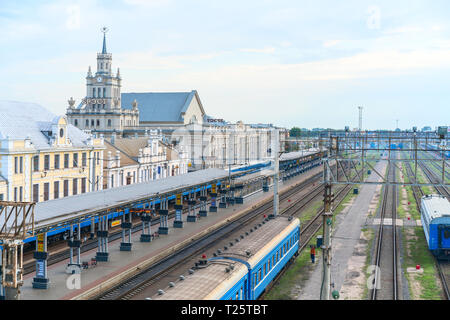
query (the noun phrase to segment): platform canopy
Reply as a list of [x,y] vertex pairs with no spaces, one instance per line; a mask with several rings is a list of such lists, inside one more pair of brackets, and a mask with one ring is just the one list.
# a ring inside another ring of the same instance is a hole
[[40,229],[44,227],[53,226],[67,222],[76,219],[98,214],[104,212],[138,204],[144,202],[149,199],[156,199],[164,195],[168,196],[173,194],[191,189],[195,187],[221,180],[229,176],[228,172],[222,169],[210,168],[189,173],[146,182],[86,193],[68,197],[37,203],[35,207],[35,228]]

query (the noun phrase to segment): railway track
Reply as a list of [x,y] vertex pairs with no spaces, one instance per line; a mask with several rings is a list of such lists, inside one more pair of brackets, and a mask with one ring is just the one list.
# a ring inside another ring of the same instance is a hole
[[[435,262],[436,266],[441,282],[443,289],[444,297],[448,300],[450,300],[450,293],[449,289],[450,279],[450,261],[445,261],[439,260],[435,258]],[[428,168],[426,164],[420,163],[422,170],[428,179],[431,183],[435,183],[436,179],[437,179],[434,175],[432,171]],[[438,186],[433,186],[439,195],[445,196],[450,199],[448,191],[446,187]]]
[[[423,190],[420,187],[416,186],[412,186],[413,195],[415,199],[417,207],[420,213],[420,208],[421,198],[424,194]],[[414,177],[414,174],[411,167],[410,163],[406,161],[407,162],[403,162],[406,168],[407,174],[411,182],[411,178]]]
[[450,300],[450,291],[449,287],[450,281],[450,261],[441,261],[436,259],[436,264],[439,275],[442,283],[444,296],[446,300]]
[[[398,276],[397,231],[396,220],[397,198],[397,190],[395,185],[386,184],[384,188],[383,196],[380,213],[380,225],[377,238],[375,265],[376,265],[374,282],[375,286],[371,291],[370,300],[399,300],[398,291]],[[388,176],[390,181],[393,181],[395,177],[395,166],[391,163],[388,167]],[[391,220],[393,225],[384,225],[385,219]]]
[[[49,266],[56,263],[63,261],[69,258],[70,252],[69,248],[55,253],[51,253],[47,261]],[[89,239],[86,243],[82,245],[81,249],[81,253],[83,253],[98,248],[98,243],[97,239]],[[24,274],[28,274],[34,272],[36,266],[34,261],[29,263],[25,263],[24,268]],[[108,241],[111,242],[121,238],[123,231],[119,230],[111,234]],[[309,184],[310,180],[315,182],[319,180],[322,174],[320,173],[314,175],[303,184],[303,186]],[[142,231],[142,226],[141,222],[137,222],[130,231],[133,233]],[[290,189],[286,191],[286,194],[281,196],[286,198],[291,196],[296,192]],[[159,224],[159,217],[152,219],[151,224],[153,226]],[[173,218],[175,214],[175,209],[169,215],[169,219]],[[184,209],[184,212],[187,212],[187,209]]]
[[[315,216],[308,221],[304,227],[302,225],[300,233],[301,244],[298,251],[297,255],[301,253],[306,247],[313,237],[321,228],[323,224],[322,217],[325,209],[321,209]],[[292,259],[279,273],[274,279],[271,284],[267,286],[266,290],[261,295],[258,300],[263,300],[265,296],[273,286],[275,286],[289,268],[289,266],[293,263],[295,259]],[[343,201],[348,193],[352,188],[351,184],[343,187],[337,192],[335,199],[339,199],[334,207],[338,207]],[[291,214],[294,215],[295,213]]]
[[450,200],[450,194],[446,187],[438,185],[437,184],[439,183],[439,179],[435,176],[434,172],[432,172],[425,163],[421,162],[419,162],[419,164],[427,179],[432,183],[437,185],[434,185],[435,190],[441,195],[445,196],[446,198]]
[[[225,239],[231,234],[246,227],[246,226],[255,221],[256,216],[259,220],[261,214],[269,210],[272,211],[273,202],[268,202],[251,213],[222,228],[216,233],[210,234],[199,240],[199,243],[194,243],[188,248],[183,249],[172,256],[168,257],[167,261],[163,261],[151,267],[113,289],[95,298],[102,300],[110,300],[119,299],[126,300],[131,299],[142,292],[149,287],[167,276],[182,264],[186,264],[193,257],[198,255],[219,242]],[[285,214],[294,210],[300,210],[322,193],[324,189],[322,184],[320,184],[303,197],[292,204],[279,214]],[[280,195],[280,202],[308,187],[313,182],[311,178]]]
[[[260,219],[261,215],[266,212],[271,212],[273,205],[272,201],[270,201],[257,208],[250,213],[224,226],[215,232],[204,237],[150,267],[146,270],[101,295],[94,298],[101,300],[116,300],[120,299],[127,300],[132,298],[171,272],[181,264],[185,263],[194,256],[196,256],[203,252],[209,247],[222,240],[227,238],[231,234],[253,222],[256,218]],[[315,182],[321,175],[320,173],[310,178],[280,195],[280,202],[287,199],[296,193],[300,192]],[[311,193],[319,195],[324,186],[318,185]],[[303,202],[307,200],[301,199],[297,202]]]

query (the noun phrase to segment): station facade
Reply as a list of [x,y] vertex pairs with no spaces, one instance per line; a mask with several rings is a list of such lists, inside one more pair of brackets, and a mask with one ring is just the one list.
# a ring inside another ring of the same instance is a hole
[[188,162],[187,153],[180,152],[169,145],[162,142],[162,137],[154,130],[149,135],[142,137],[117,138],[113,135],[109,141],[105,141],[106,153],[106,158],[104,162],[104,189],[145,182],[178,175],[183,174],[188,172]]
[[122,81],[119,68],[113,74],[112,69],[112,54],[107,52],[105,35],[104,34],[102,52],[97,54],[97,71],[93,73],[90,66],[86,77],[86,97],[76,106],[76,101],[71,98],[66,113],[69,123],[80,129],[96,135],[103,134],[109,142],[113,135],[119,138],[134,137],[146,137],[151,130],[160,130],[164,142],[170,145],[180,153],[187,153],[190,161],[189,170],[195,170],[212,167],[225,168],[230,165],[241,165],[266,160],[271,157],[271,144],[273,140],[271,133],[275,127],[271,125],[257,125],[245,124],[240,121],[234,124],[207,115],[197,90],[182,92],[135,92],[121,93]]
[[38,104],[7,101],[0,101],[0,108],[1,119],[0,128],[0,199],[7,201],[26,202],[31,201],[38,202],[55,199],[102,189],[102,164],[104,145],[103,138],[95,138],[68,124],[65,116],[57,117]]

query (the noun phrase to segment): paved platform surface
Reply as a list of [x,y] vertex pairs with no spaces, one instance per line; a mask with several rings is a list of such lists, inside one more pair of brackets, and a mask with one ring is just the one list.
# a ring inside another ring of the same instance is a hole
[[[109,243],[110,262],[98,262],[97,266],[82,271],[80,278],[81,282],[79,290],[66,285],[70,275],[65,272],[69,259],[52,265],[48,269],[48,276],[50,280],[50,289],[32,289],[32,282],[34,273],[25,276],[23,285],[21,289],[21,299],[44,300],[72,299],[110,279],[163,252],[170,249],[183,241],[188,240],[203,231],[223,221],[240,212],[251,208],[257,203],[271,198],[273,194],[272,189],[265,193],[260,191],[248,196],[242,205],[236,205],[223,209],[218,208],[218,213],[208,213],[208,217],[203,217],[194,223],[185,222],[187,214],[183,214],[184,228],[173,228],[173,219],[169,220],[169,235],[162,235],[149,243],[139,243],[140,231],[132,234],[133,251],[125,252],[119,250],[121,239]],[[280,191],[285,190],[303,181],[312,175],[321,171],[323,167],[317,167],[306,173],[280,184]],[[94,257],[97,250],[93,249],[81,255],[81,261],[87,261]],[[156,225],[152,227],[152,233],[160,226]]]
[[[331,282],[335,284],[333,290],[340,290],[346,278],[348,265],[348,262],[352,256],[355,248],[360,240],[361,229],[365,226],[370,207],[371,201],[376,191],[377,185],[362,185],[359,189],[359,194],[355,197],[351,207],[337,216],[336,223],[333,234],[332,241]],[[300,289],[301,293],[298,298],[300,300],[316,300],[320,299],[320,292],[323,271],[322,264],[322,259],[321,257],[315,261],[316,266],[305,285]],[[384,172],[386,166],[386,162],[379,161],[376,165],[375,169],[379,172]],[[372,174],[368,177],[368,181],[379,181],[380,177],[373,171]]]

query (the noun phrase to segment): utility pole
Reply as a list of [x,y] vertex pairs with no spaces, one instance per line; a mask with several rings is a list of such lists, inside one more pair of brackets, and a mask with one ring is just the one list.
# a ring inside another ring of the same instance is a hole
[[274,201],[273,208],[274,206],[273,216],[276,217],[278,213],[279,203],[279,196],[278,191],[279,185],[279,148],[279,133],[278,129],[275,129],[274,132],[275,137],[274,138],[274,148],[273,153],[275,158],[274,161],[274,172],[275,170],[274,177]]
[[362,129],[362,112],[363,108],[362,106],[358,106],[359,112],[359,130],[361,133]]
[[[325,180],[324,197],[324,212],[322,217],[323,219],[323,244],[321,248],[323,251],[323,276],[321,288],[320,293],[320,300],[329,300],[330,296],[331,286],[331,238],[332,218],[333,214],[331,208],[332,203],[333,199],[331,178],[330,174],[331,174],[330,170],[327,165],[324,165],[324,176]],[[337,137],[333,137],[331,140],[331,143],[329,151],[329,157],[334,153],[338,154],[339,142]]]

